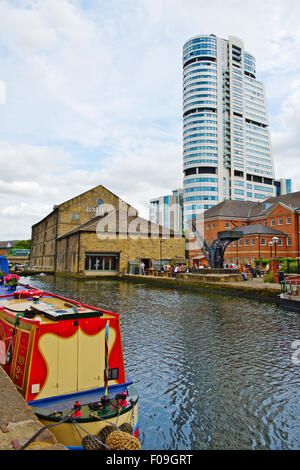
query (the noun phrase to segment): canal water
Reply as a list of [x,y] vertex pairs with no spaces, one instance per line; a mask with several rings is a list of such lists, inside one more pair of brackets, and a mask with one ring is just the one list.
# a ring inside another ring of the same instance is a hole
[[140,437],[143,449],[162,450],[238,449],[300,449],[300,363],[295,341],[300,340],[300,313],[283,310],[274,304],[221,295],[155,287],[147,285],[114,280],[102,281],[83,281],[45,275],[22,279],[28,284],[99,307],[120,313],[125,365],[128,379],[136,382],[140,396]]

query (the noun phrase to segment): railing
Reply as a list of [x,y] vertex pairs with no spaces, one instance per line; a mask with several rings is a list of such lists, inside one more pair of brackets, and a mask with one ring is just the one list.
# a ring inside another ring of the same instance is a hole
[[281,293],[282,293],[290,295],[298,295],[299,287],[297,280],[294,285],[291,281],[283,280],[285,281],[281,281]]

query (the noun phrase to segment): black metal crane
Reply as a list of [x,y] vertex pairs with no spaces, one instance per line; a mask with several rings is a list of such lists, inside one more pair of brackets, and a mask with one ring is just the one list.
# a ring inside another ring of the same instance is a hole
[[210,243],[204,239],[197,229],[195,221],[191,221],[191,226],[192,232],[195,236],[196,240],[200,247],[207,261],[211,268],[223,268],[224,262],[224,257],[225,251],[228,246],[232,241],[236,241],[243,237],[243,231],[222,231],[217,233],[217,239],[212,240]]

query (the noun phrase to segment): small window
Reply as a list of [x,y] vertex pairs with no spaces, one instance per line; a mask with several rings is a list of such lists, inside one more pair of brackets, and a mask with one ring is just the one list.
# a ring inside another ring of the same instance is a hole
[[210,227],[209,223],[208,223],[206,228],[209,229]]
[[215,227],[215,224],[213,222],[212,224],[212,229],[216,228]]
[[251,238],[251,244],[252,246],[255,245],[255,238]]
[[244,241],[245,246],[248,246],[248,239],[247,237]]
[[286,241],[287,246],[292,246],[292,237],[287,237],[287,243]]
[[291,224],[291,217],[287,217],[286,220],[286,224]]
[[278,220],[278,225],[282,225],[283,224],[283,220],[284,219],[280,218]]
[[98,206],[103,205],[103,201],[104,200],[100,199],[98,201],[97,199],[97,204]]
[[282,246],[283,244],[282,240],[280,237],[278,240],[278,246]]
[[262,237],[264,238],[261,238],[261,245],[264,246],[266,245],[266,238]]
[[225,224],[225,228],[230,228],[230,222],[226,222]]
[[112,368],[114,369],[109,369],[108,372],[108,380],[114,380],[119,378],[119,368]]
[[275,224],[275,219],[272,219],[270,223],[271,226],[274,226]]

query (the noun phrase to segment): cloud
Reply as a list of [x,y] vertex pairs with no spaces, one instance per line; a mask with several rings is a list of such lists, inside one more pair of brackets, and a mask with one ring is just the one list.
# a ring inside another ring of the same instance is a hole
[[[276,176],[300,176],[297,172],[299,141],[299,65],[295,59],[299,53],[300,35],[297,22],[300,14],[300,4],[291,0],[260,1],[254,0],[250,3],[214,0],[206,4],[197,0],[130,0],[90,1],[72,0],[1,0],[0,5],[0,35],[1,83],[5,83],[5,104],[0,107],[0,195],[1,239],[30,237],[30,226],[51,211],[52,206],[101,183],[139,209],[141,215],[148,217],[148,200],[182,186],[182,47],[184,42],[194,35],[212,33],[225,38],[231,35],[243,38],[246,49],[257,58],[257,78],[265,81],[269,108]],[[14,225],[15,216],[19,224]]]

